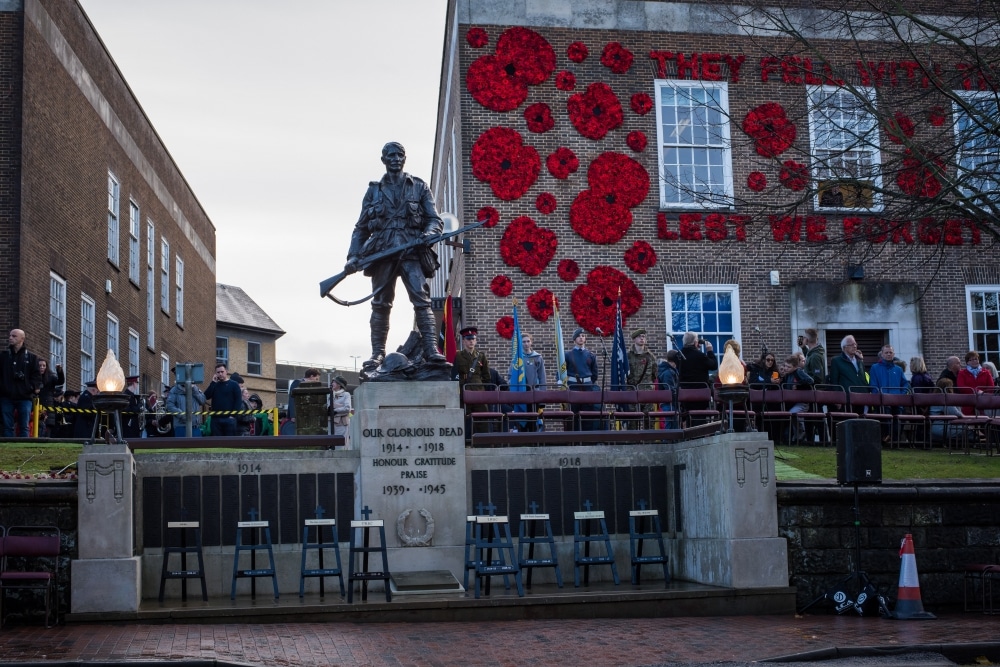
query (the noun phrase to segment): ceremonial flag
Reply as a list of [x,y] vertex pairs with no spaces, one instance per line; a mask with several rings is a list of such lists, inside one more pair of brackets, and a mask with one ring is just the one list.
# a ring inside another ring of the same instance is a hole
[[629,368],[628,355],[623,326],[621,308],[621,294],[619,290],[616,308],[616,315],[611,364],[611,389],[622,389],[627,383],[627,378],[629,374]]
[[[513,307],[513,317],[514,329],[512,341],[512,348],[511,352],[512,356],[508,382],[510,391],[519,391],[523,392],[527,390],[525,375],[525,361],[518,316],[517,309],[517,300],[514,298]],[[524,412],[527,408],[526,404],[513,405],[513,410],[517,412]]]
[[449,363],[453,363],[456,353],[456,345],[454,331],[453,314],[452,297],[450,294],[445,300],[442,324],[442,334],[443,342],[441,351],[444,355]]
[[554,319],[555,333],[555,343],[557,359],[557,384],[562,388],[568,388],[568,374],[561,326],[557,299],[553,296]]

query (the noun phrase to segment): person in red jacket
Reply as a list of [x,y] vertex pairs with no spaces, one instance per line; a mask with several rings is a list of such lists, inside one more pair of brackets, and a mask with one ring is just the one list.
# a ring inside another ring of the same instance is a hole
[[[965,366],[958,371],[956,386],[960,388],[971,388],[974,392],[979,393],[985,390],[991,390],[994,386],[994,381],[990,372],[981,366],[979,354],[974,351],[968,351],[965,356]],[[967,415],[971,415],[975,412],[971,406],[965,406],[962,411]]]

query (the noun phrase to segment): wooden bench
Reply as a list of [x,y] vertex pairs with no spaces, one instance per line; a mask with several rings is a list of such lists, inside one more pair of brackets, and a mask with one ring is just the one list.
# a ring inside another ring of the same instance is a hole
[[677,442],[710,436],[720,432],[721,422],[716,421],[683,429],[610,430],[602,431],[564,431],[473,433],[471,441],[473,447],[494,447],[545,446],[587,444],[640,444]]

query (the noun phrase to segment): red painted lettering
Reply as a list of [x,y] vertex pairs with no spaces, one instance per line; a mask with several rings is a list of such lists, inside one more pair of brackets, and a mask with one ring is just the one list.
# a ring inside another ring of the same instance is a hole
[[806,231],[806,240],[809,242],[823,242],[829,240],[825,232],[826,228],[826,218],[821,216],[808,216],[805,221]]
[[650,58],[657,61],[657,78],[664,80],[667,76],[666,62],[674,59],[674,53],[670,51],[654,51],[656,50],[650,52]]
[[857,238],[862,227],[863,223],[862,218],[853,216],[843,218],[844,240],[848,243],[853,243]]
[[914,241],[912,234],[912,223],[909,221],[894,221],[892,231],[892,242],[896,244],[912,244]]
[[679,227],[681,240],[701,240],[703,237],[698,223],[702,220],[701,214],[693,213],[689,213],[679,215]]
[[721,241],[727,239],[726,220],[725,216],[718,214],[710,214],[705,219],[705,234],[708,239],[715,242]]
[[699,76],[699,54],[695,53],[691,54],[690,58],[686,58],[682,53],[676,53],[677,73],[677,79],[686,79],[697,80]]
[[740,70],[746,59],[746,55],[739,55],[735,57],[727,54],[723,56],[723,57],[728,67],[730,75],[730,82],[734,83],[738,83],[739,79]]
[[800,232],[802,224],[802,220],[801,216],[779,216],[773,215],[769,217],[773,239],[778,242],[786,241],[798,242],[800,239]]
[[769,83],[769,75],[777,73],[778,69],[779,59],[772,56],[767,56],[760,59],[761,81],[765,83]]

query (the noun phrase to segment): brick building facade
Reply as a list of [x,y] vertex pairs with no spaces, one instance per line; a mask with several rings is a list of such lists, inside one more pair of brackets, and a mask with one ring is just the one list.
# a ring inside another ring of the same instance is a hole
[[188,361],[212,364],[215,321],[215,229],[79,4],[71,0],[1,0],[0,9],[0,203],[0,315],[5,327],[25,329],[29,348],[65,368],[68,389],[94,378],[109,347],[114,348],[125,372],[141,374],[141,390],[160,392],[174,363]]
[[[922,355],[935,377],[949,355],[973,349],[1000,363],[999,278],[993,221],[972,223],[940,205],[927,171],[905,160],[916,146],[959,144],[946,159],[964,165],[970,158],[954,127],[965,122],[960,108],[920,80],[933,71],[958,91],[956,98],[996,107],[996,92],[954,52],[925,45],[914,47],[848,30],[835,12],[846,3],[779,2],[784,17],[807,27],[810,52],[788,34],[758,29],[723,3],[609,2],[456,0],[449,3],[432,183],[439,206],[468,221],[493,214],[496,224],[469,234],[471,244],[453,262],[447,290],[463,299],[462,322],[480,327],[480,345],[502,371],[510,346],[498,332],[517,297],[521,326],[534,334],[535,348],[555,365],[553,322],[539,305],[550,290],[558,300],[565,343],[578,324],[591,332],[590,348],[600,353],[595,328],[611,334],[617,287],[622,286],[628,330],[644,327],[657,354],[665,353],[669,334],[697,330],[720,348],[729,337],[741,341],[745,361],[756,360],[763,345],[784,356],[805,327],[817,327],[828,354],[837,354],[842,336],[856,334],[870,364],[881,343],[892,343],[899,359]],[[951,12],[966,10],[975,19],[975,4],[924,2],[918,8],[952,25]],[[895,130],[870,113],[877,106],[899,122]],[[513,290],[490,289],[498,275],[510,278]],[[846,93],[870,97],[855,109]],[[936,174],[948,185],[951,161]],[[838,132],[864,141],[838,143]]]

